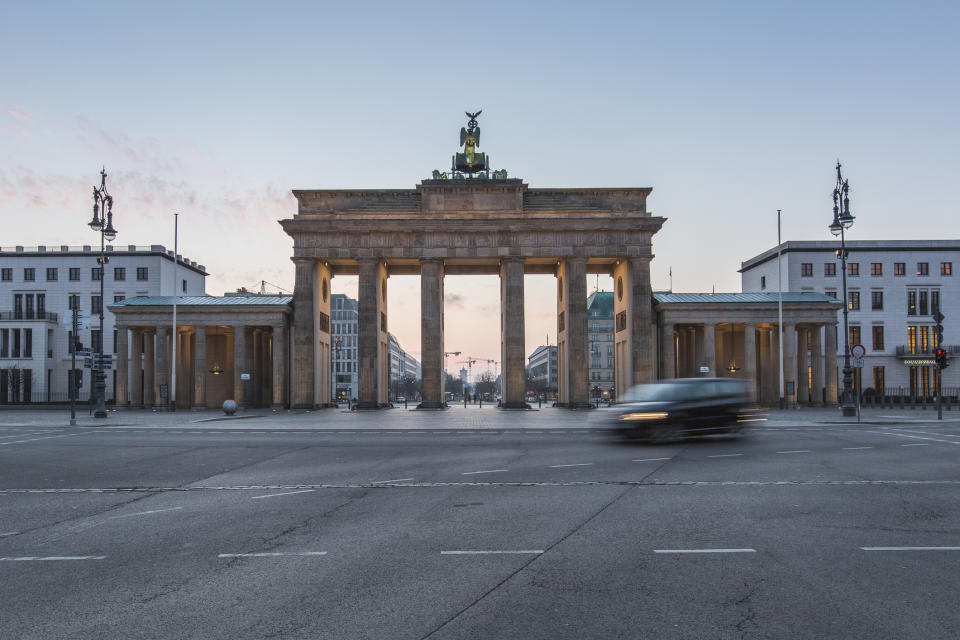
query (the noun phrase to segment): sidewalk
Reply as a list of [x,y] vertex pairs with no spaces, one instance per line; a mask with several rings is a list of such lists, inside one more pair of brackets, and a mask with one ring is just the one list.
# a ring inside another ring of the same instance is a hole
[[[290,410],[250,409],[228,417],[220,410],[171,412],[133,409],[109,412],[107,419],[94,419],[86,410],[77,412],[77,425],[81,427],[132,428],[262,430],[293,429],[328,430],[346,429],[355,430],[477,429],[546,430],[605,428],[602,410],[571,411],[546,407],[527,411],[501,410],[492,405],[464,407],[458,404],[445,410],[419,411],[411,408],[376,411],[350,411],[346,409]],[[767,422],[756,424],[770,427],[842,425],[858,424],[857,418],[844,418],[838,409],[816,408],[803,408],[787,410],[766,410]],[[70,412],[68,408],[58,408],[0,410],[0,427],[47,428],[69,427]],[[860,423],[893,425],[938,422],[936,409],[907,410],[872,408],[862,410]],[[960,411],[943,411],[943,423],[960,423]]]

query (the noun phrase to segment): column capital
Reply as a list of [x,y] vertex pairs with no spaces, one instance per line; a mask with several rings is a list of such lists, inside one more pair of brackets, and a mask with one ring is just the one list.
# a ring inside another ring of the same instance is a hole
[[297,265],[312,265],[318,261],[314,258],[304,257],[299,257],[295,256],[290,259],[293,263]]
[[418,259],[421,264],[426,263],[438,263],[443,264],[445,259],[438,257],[422,257]]
[[525,263],[525,258],[521,256],[503,256],[499,258],[501,263]]

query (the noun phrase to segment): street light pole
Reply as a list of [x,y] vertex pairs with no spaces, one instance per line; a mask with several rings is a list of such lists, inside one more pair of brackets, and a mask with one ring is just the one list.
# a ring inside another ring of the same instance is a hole
[[833,210],[834,218],[829,227],[832,234],[841,238],[841,246],[839,252],[842,268],[843,310],[844,336],[844,355],[843,384],[841,408],[843,417],[852,417],[857,413],[853,398],[852,379],[852,370],[850,360],[849,329],[848,320],[849,303],[847,288],[847,253],[845,247],[845,231],[851,227],[855,219],[850,212],[849,203],[849,188],[848,181],[842,178],[841,165],[838,160],[836,168],[837,172],[837,183],[833,192]]
[[104,358],[103,346],[105,337],[104,332],[104,292],[105,266],[108,262],[105,249],[105,243],[113,241],[117,234],[112,222],[113,217],[112,208],[113,200],[106,188],[106,173],[104,167],[101,172],[101,186],[93,188],[93,217],[88,224],[92,230],[101,234],[101,250],[97,262],[99,266],[100,288],[99,323],[100,338],[97,347],[97,359],[95,371],[95,401],[94,418],[106,418]]

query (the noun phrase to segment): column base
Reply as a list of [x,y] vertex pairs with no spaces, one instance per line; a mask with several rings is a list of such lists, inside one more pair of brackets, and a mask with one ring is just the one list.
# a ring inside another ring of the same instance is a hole
[[190,407],[191,412],[192,411],[205,411],[209,408],[205,405],[194,405]]
[[394,407],[389,403],[383,404],[375,401],[373,402],[369,402],[359,401],[354,407],[355,409],[360,410],[369,410],[390,409]]
[[275,411],[278,411],[283,410],[287,407],[282,403],[273,403],[275,404],[271,404],[270,408]]
[[595,409],[594,405],[588,402],[587,403],[579,402],[569,403],[564,407],[571,410],[582,410]]

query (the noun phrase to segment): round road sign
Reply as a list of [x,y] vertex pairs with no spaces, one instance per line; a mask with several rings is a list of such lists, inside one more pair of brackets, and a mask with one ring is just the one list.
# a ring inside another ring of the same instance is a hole
[[863,358],[866,352],[865,347],[861,344],[856,344],[851,347],[851,355],[855,358]]

